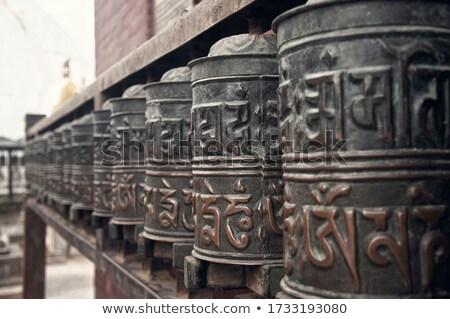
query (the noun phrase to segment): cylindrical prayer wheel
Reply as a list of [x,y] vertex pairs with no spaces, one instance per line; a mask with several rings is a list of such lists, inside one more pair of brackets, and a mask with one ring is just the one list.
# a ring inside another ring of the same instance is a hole
[[107,148],[111,139],[111,131],[110,127],[111,115],[111,105],[107,101],[103,106],[102,110],[96,111],[93,114],[94,149],[93,157],[94,161],[94,207],[93,216],[97,217],[106,218],[112,217],[112,166],[110,162],[105,160],[108,151]]
[[49,192],[49,180],[48,176],[49,158],[49,143],[50,132],[47,132],[40,136],[39,135],[38,150],[38,200],[41,202],[46,202]]
[[59,203],[63,200],[63,154],[62,133],[62,129],[60,128],[52,133],[52,136],[49,142],[50,144],[50,170],[48,173],[51,185],[50,191],[50,195],[53,200]]
[[342,1],[315,1],[282,14],[273,24],[278,36],[280,75],[279,125],[284,147],[285,220],[284,253],[286,275],[281,283],[284,296],[305,297],[383,298],[388,297],[450,297],[450,195],[450,85],[450,6],[447,1]]
[[72,124],[70,123],[63,126],[62,131],[63,155],[63,184],[62,189],[64,201],[64,205],[70,205],[72,201],[72,188],[71,184],[72,166],[73,161],[72,142],[71,133],[72,135]]
[[72,198],[73,198],[71,210],[86,211],[92,211],[93,207],[93,125],[93,114],[87,114],[80,119],[75,121],[72,125],[71,134],[72,144],[72,153],[73,159],[71,176]]
[[145,111],[146,107],[144,93],[141,85],[129,88],[121,98],[116,98],[109,100],[111,104],[111,136],[116,142],[116,150],[115,155],[119,156],[118,161],[113,164],[113,205],[112,209],[113,213],[112,224],[119,225],[143,225],[145,214],[143,204],[145,180],[145,162],[144,157],[145,149],[144,145],[145,141]]
[[37,196],[37,192],[36,169],[37,171],[36,164],[36,137],[32,137],[26,141],[25,154],[25,173],[27,185],[27,192],[32,196]]
[[192,119],[194,215],[196,219],[195,242],[193,256],[208,261],[223,263],[247,265],[257,265],[281,262],[282,254],[281,218],[282,192],[281,175],[277,152],[271,142],[275,143],[277,138],[276,89],[278,85],[278,68],[276,58],[276,38],[272,35],[241,34],[220,40],[212,47],[208,56],[192,61],[189,65],[192,69],[192,92],[193,96]]
[[147,101],[147,107],[146,118],[148,154],[147,163],[145,193],[145,205],[146,215],[143,236],[156,241],[173,242],[193,242],[195,225],[192,213],[192,170],[190,164],[190,149],[189,145],[190,117],[192,102],[192,95],[190,86],[191,74],[189,67],[181,67],[170,70],[164,74],[159,82],[149,84],[145,86]]
[[41,170],[40,159],[41,161],[40,155],[42,144],[42,136],[36,136],[33,140],[33,173],[33,195],[39,198],[40,188],[40,184],[41,180],[40,176]]
[[47,205],[48,204],[49,204],[54,193],[53,176],[53,167],[54,155],[53,140],[55,132],[53,131],[49,131],[47,137],[47,150],[46,152],[47,158],[45,174],[46,178]]

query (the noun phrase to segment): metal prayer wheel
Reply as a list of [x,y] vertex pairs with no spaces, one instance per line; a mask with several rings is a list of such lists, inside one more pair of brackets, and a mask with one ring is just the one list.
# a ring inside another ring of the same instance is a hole
[[111,128],[110,130],[111,114],[110,105],[107,101],[103,106],[102,110],[96,111],[93,114],[94,151],[93,157],[94,161],[94,207],[93,216],[104,218],[112,217],[112,165],[109,165],[109,162],[104,161],[104,156],[108,143],[111,139]]
[[37,183],[36,176],[37,172],[36,161],[36,136],[27,140],[26,142],[25,157],[25,161],[27,186],[29,194],[33,196],[37,196]]
[[72,148],[72,159],[73,157],[71,174],[72,202],[71,211],[92,211],[93,207],[93,121],[93,114],[88,114],[73,122],[71,130]]
[[147,107],[146,118],[148,154],[145,184],[145,224],[143,236],[156,241],[171,242],[193,242],[195,225],[192,213],[192,171],[190,163],[190,150],[189,146],[190,118],[192,103],[192,95],[190,86],[191,74],[189,67],[181,67],[170,70],[163,75],[160,81],[146,85]]
[[270,157],[270,134],[276,142],[277,134],[276,89],[278,85],[278,67],[276,59],[276,38],[272,35],[243,34],[220,40],[212,47],[208,56],[192,61],[189,65],[192,69],[192,92],[193,96],[192,119],[193,143],[193,177],[194,211],[196,222],[194,249],[192,255],[200,259],[214,262],[247,265],[257,265],[281,262],[282,255],[281,216],[282,195],[281,174],[277,155]]
[[113,216],[111,223],[117,225],[142,225],[144,222],[144,213],[143,201],[145,181],[145,162],[144,158],[145,128],[145,100],[144,93],[141,85],[128,88],[122,98],[117,98],[109,100],[111,104],[111,137],[117,141],[117,153],[120,157],[113,167]]
[[343,297],[347,298],[386,297],[450,297],[450,291],[450,195],[450,165],[450,103],[448,98],[450,91],[450,6],[442,1],[317,1],[281,14],[273,24],[278,36],[280,75],[279,125],[284,147],[285,215],[284,254],[286,274],[281,284],[285,297]]
[[46,180],[46,185],[45,189],[47,193],[47,204],[49,205],[51,204],[51,200],[53,197],[54,192],[53,179],[53,162],[54,154],[53,147],[52,143],[54,135],[54,131],[49,131],[47,137],[46,142],[47,148],[46,152],[47,158],[45,174]]
[[63,155],[62,132],[60,128],[51,134],[51,138],[49,142],[50,154],[50,170],[48,174],[50,181],[51,186],[50,190],[51,198],[59,203],[63,198]]
[[71,184],[72,168],[73,157],[72,148],[72,124],[70,123],[63,126],[62,129],[63,156],[63,184],[62,189],[64,201],[64,205],[70,205],[72,200],[72,188]]
[[39,201],[46,202],[49,191],[49,180],[48,176],[49,158],[49,153],[48,142],[50,133],[48,132],[42,135],[41,134],[38,144],[38,197]]
[[41,170],[40,163],[40,149],[42,142],[42,137],[40,136],[33,137],[32,152],[33,163],[30,169],[30,172],[31,170],[33,175],[32,192],[33,196],[39,197],[40,187],[40,174]]

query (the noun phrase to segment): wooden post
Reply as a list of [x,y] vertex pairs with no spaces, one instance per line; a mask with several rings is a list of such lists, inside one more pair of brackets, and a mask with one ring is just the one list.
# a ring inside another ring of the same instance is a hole
[[23,295],[24,299],[41,299],[45,298],[45,263],[46,249],[45,245],[46,229],[45,223],[30,209],[26,206],[25,211],[24,247],[24,252]]

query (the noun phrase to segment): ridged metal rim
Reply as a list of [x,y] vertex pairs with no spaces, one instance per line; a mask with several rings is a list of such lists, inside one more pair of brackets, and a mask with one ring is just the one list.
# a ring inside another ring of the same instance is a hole
[[[276,33],[279,26],[282,21],[287,19],[295,15],[314,9],[321,7],[333,5],[337,5],[347,3],[362,3],[367,2],[382,1],[380,0],[323,0],[319,2],[308,3],[308,2],[304,4],[289,10],[283,13],[275,18],[272,23],[272,30]],[[412,2],[437,3],[448,3],[448,0],[430,0],[426,1],[420,0],[394,0],[391,2],[405,2],[410,4]]]
[[260,54],[252,53],[254,54],[242,54],[230,55],[226,55],[210,56],[212,57],[207,56],[199,58],[193,60],[188,63],[188,68],[189,66],[192,70],[192,67],[196,65],[207,61],[222,60],[236,60],[244,58],[276,58],[276,53],[272,54],[266,54],[268,53]]

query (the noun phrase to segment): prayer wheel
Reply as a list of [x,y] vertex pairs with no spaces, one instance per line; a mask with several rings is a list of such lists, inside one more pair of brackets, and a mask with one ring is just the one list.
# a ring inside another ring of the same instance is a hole
[[180,67],[168,71],[162,77],[160,81],[146,85],[147,106],[146,119],[148,151],[145,190],[145,204],[146,216],[143,236],[151,240],[167,242],[193,242],[195,225],[192,213],[192,169],[190,163],[190,149],[188,140],[190,129],[190,116],[192,104],[192,97],[190,85],[191,73],[189,67]]
[[210,48],[209,56],[192,61],[189,65],[192,69],[192,88],[193,102],[192,113],[194,214],[196,219],[195,243],[192,255],[203,260],[220,263],[244,265],[259,265],[280,263],[282,258],[281,213],[282,200],[281,167],[277,164],[278,156],[270,140],[277,140],[277,124],[276,91],[278,84],[278,67],[276,57],[276,37],[272,35],[243,34],[222,39]]
[[284,257],[286,274],[281,284],[284,296],[296,297],[393,298],[408,297],[417,298],[450,296],[450,217],[450,165],[450,49],[450,6],[447,1],[329,1],[313,1],[284,13],[274,21],[274,29],[278,36],[280,79],[279,127],[284,149],[283,177],[285,182],[284,227]]

